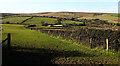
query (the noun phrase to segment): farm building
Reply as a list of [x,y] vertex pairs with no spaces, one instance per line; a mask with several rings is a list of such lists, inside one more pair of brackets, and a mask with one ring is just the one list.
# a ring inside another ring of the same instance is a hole
[[63,27],[63,25],[52,25],[55,27]]
[[46,26],[52,27],[54,25],[48,25]]

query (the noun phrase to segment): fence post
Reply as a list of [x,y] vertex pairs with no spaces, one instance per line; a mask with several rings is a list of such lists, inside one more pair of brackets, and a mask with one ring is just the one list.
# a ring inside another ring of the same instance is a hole
[[60,31],[59,37],[60,39],[61,33]]
[[115,49],[118,53],[119,47],[119,43],[118,38],[115,43],[116,43],[116,45]]
[[92,42],[92,38],[90,38],[90,45]]
[[106,38],[106,51],[108,51],[108,38]]
[[11,39],[11,35],[12,34],[8,33],[8,44],[7,42],[9,51],[11,48],[11,44],[10,46],[11,41],[10,43]]
[[48,30],[48,35],[50,32],[50,30]]
[[92,48],[93,47],[92,42],[92,38],[90,38],[90,48]]

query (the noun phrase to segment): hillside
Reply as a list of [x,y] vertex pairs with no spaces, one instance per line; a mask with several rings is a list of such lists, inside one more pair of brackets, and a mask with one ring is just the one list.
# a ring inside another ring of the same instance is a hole
[[[6,64],[38,64],[42,63],[43,64],[47,63],[58,64],[102,64],[115,64],[119,63],[118,60],[118,53],[111,52],[107,52],[101,49],[96,49],[98,48],[92,49],[91,49],[82,45],[77,44],[77,43],[66,40],[60,39],[61,38],[51,37],[46,34],[44,34],[42,33],[37,31],[24,28],[23,25],[14,25],[8,24],[10,25],[5,24],[1,26],[3,26],[3,30],[2,35],[3,33],[3,38],[4,40],[7,34],[7,33],[11,33],[12,38],[11,43],[12,48],[11,53],[10,53],[3,48],[3,65]],[[3,46],[4,47],[6,46],[6,42]],[[13,59],[10,59],[11,58]]]
[[7,34],[10,33],[11,35],[11,50],[8,50],[8,47],[7,42],[10,42],[8,41],[4,42],[2,46],[3,55],[3,63],[4,65],[9,64],[119,64],[120,52],[120,28],[120,24],[118,19],[119,15],[114,13],[93,13],[75,12],[43,12],[45,13],[41,13],[21,14],[15,14],[3,13],[3,16],[0,17],[0,21],[2,21],[2,40],[4,40],[7,38]]
[[51,17],[49,16],[57,17],[66,18],[70,18],[74,17],[75,18],[82,17],[91,16],[104,14],[106,13],[89,13],[75,12],[46,12],[44,13],[40,13],[26,14],[21,14],[18,16],[31,16],[29,15],[36,16],[47,16]]

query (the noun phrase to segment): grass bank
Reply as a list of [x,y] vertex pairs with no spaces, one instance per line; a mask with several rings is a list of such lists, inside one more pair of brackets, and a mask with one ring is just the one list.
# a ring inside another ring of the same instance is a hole
[[[37,31],[24,28],[24,25],[19,25],[7,24],[3,24],[2,27],[2,38],[5,39],[8,33],[11,33],[11,46],[14,48],[12,54],[8,55],[9,54],[3,51],[3,63],[14,63],[16,60],[16,64],[22,63],[26,64],[37,63],[35,64],[42,62],[40,63],[45,63],[49,62],[53,64],[117,64],[119,63],[118,59],[119,57],[118,53],[108,52],[106,52],[103,50],[95,48],[96,49],[91,49],[82,45],[78,44],[77,43],[66,40],[61,39],[57,37],[51,37],[47,35]],[[3,46],[5,46],[4,44]]]

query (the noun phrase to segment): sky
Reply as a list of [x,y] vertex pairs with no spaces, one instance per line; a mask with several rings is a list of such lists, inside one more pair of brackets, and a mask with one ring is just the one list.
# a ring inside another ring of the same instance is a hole
[[91,12],[106,13],[118,13],[118,4],[119,0],[0,0],[0,13],[33,13],[48,12],[59,12],[63,11],[62,12],[64,11],[67,12],[65,11],[70,12]]

